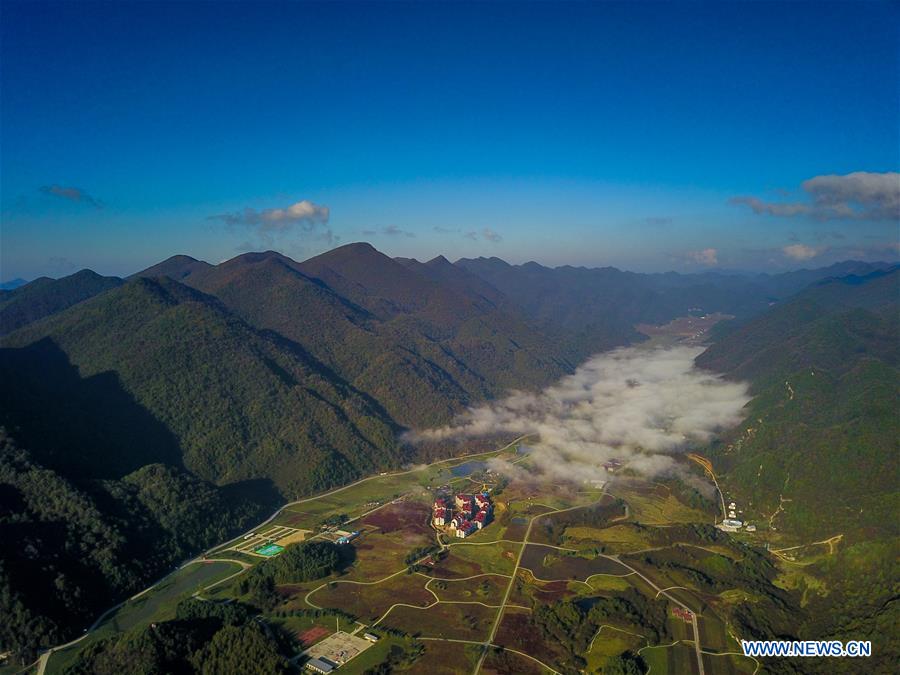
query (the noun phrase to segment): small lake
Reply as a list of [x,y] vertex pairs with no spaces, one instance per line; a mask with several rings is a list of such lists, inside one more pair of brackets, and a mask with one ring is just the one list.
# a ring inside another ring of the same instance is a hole
[[459,477],[468,476],[473,473],[487,469],[487,464],[482,461],[469,461],[451,468],[450,471],[454,477]]

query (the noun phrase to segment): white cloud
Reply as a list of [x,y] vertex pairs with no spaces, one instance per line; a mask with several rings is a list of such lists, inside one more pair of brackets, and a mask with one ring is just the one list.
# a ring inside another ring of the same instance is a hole
[[845,175],[822,175],[803,181],[802,188],[812,196],[817,208],[824,210],[836,217],[845,217],[869,219],[900,219],[900,173],[894,172],[879,173],[863,172],[856,172]]
[[260,210],[248,208],[233,213],[210,216],[210,218],[220,220],[230,225],[258,225],[269,231],[277,231],[288,230],[296,224],[306,224],[311,225],[327,223],[330,217],[330,207],[317,205],[308,200],[302,200],[283,208],[271,208]]
[[248,208],[235,212],[209,216],[208,220],[218,220],[230,227],[242,226],[249,228],[256,234],[259,242],[251,244],[254,248],[259,244],[266,246],[274,246],[275,238],[294,233],[298,233],[307,238],[333,245],[338,239],[331,229],[326,227],[330,217],[330,207],[316,204],[309,200],[302,200],[281,208],[271,208],[260,210]]
[[752,196],[739,196],[728,200],[733,204],[748,206],[754,213],[786,217],[806,215],[822,220],[843,219],[900,221],[900,172],[865,172],[861,171],[842,175],[820,175],[803,181],[801,187],[808,197],[808,201],[792,202],[768,202]]
[[800,243],[784,246],[781,251],[787,256],[795,260],[807,260],[818,256],[822,250]]
[[602,463],[616,457],[644,475],[658,475],[671,471],[675,464],[670,455],[698,442],[706,442],[720,429],[732,426],[741,420],[743,407],[749,399],[746,384],[726,381],[711,373],[697,369],[692,361],[703,349],[688,347],[649,349],[637,347],[614,350],[592,358],[567,377],[540,393],[515,392],[503,399],[468,411],[447,427],[412,433],[411,439],[432,440],[485,436],[500,432],[512,434],[533,433],[539,437],[532,450],[531,462],[536,472],[548,478],[581,480],[606,477]]
[[707,266],[714,266],[718,265],[718,251],[714,248],[708,248],[689,252],[685,254],[686,259],[697,264]]

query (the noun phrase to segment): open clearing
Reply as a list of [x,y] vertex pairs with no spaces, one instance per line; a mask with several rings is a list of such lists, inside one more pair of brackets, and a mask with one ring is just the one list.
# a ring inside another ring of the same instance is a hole
[[312,647],[306,650],[305,655],[311,658],[321,659],[323,658],[335,664],[342,665],[350,661],[372,646],[374,643],[343,631],[334,633],[317,643]]

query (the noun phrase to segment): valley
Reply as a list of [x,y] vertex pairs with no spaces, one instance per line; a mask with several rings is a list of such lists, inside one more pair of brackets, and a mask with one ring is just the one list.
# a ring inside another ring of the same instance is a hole
[[[4,641],[14,649],[2,671],[113,675],[137,663],[151,671],[192,673],[215,663],[226,672],[296,672],[310,658],[333,660],[346,672],[551,672],[738,673],[841,672],[853,664],[742,657],[739,639],[866,638],[877,645],[872,664],[889,663],[896,645],[877,641],[897,611],[889,600],[897,540],[892,514],[897,476],[889,459],[899,433],[890,403],[896,395],[896,267],[852,263],[778,277],[726,278],[635,275],[619,271],[511,266],[498,260],[391,259],[367,245],[352,244],[300,263],[275,253],[246,254],[214,266],[179,255],[124,281],[93,276],[35,282],[0,296],[0,317],[10,329],[0,342],[0,522],[3,526]],[[460,523],[434,521],[436,500],[483,493],[491,512],[459,535]]]
[[[217,546],[181,566],[177,572],[104,616],[85,638],[41,657],[38,673],[67,673],[109,641],[175,618],[178,605],[189,600],[211,603],[235,602],[264,607],[260,620],[285,637],[280,657],[302,664],[308,649],[337,635],[373,635],[379,639],[338,668],[344,673],[364,673],[400,650],[410,662],[403,672],[568,672],[604,666],[612,659],[640,658],[656,673],[756,673],[760,663],[741,655],[730,612],[747,557],[759,556],[744,543],[714,529],[716,503],[688,504],[675,485],[610,474],[607,484],[551,484],[511,480],[472,461],[494,458],[528,469],[529,456],[518,451],[523,438],[502,448],[477,455],[466,455],[399,472],[372,475],[356,483],[284,506],[250,532]],[[342,547],[342,568],[322,578],[274,585],[268,597],[240,585],[252,567],[265,564],[265,557],[234,549],[249,535],[298,529],[313,532],[300,547],[312,541],[336,541],[344,530],[359,533]],[[462,541],[431,528],[429,507],[436,493],[484,489],[490,493],[497,509],[494,523]],[[772,576],[757,592],[778,593]],[[577,617],[572,634],[555,632]]]

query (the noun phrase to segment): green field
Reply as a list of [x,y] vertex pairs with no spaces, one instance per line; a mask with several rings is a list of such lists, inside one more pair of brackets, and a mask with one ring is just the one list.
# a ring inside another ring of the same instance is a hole
[[226,578],[240,570],[239,566],[233,563],[212,561],[189,565],[178,570],[140,596],[129,600],[121,607],[107,616],[85,639],[66,649],[54,653],[49,660],[46,672],[50,674],[63,672],[66,666],[70,664],[79,650],[91,643],[120,634],[155,621],[164,621],[174,618],[177,603],[209,585]]

